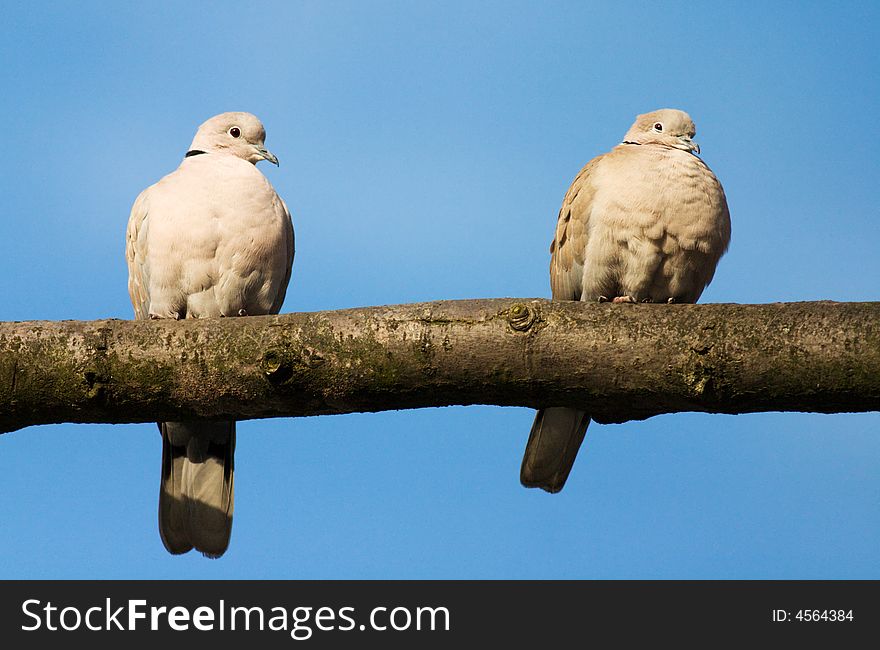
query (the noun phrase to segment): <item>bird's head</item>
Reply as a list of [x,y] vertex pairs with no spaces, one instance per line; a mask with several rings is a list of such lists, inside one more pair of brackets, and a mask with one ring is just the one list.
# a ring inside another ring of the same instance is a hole
[[278,159],[264,147],[265,130],[261,122],[255,115],[245,112],[227,112],[210,118],[200,126],[190,147],[191,151],[220,152],[233,155],[255,164],[261,160],[266,160],[278,165]]
[[639,115],[634,123],[625,136],[623,142],[637,144],[655,144],[683,150],[692,153],[700,154],[700,146],[692,140],[696,132],[695,124],[688,114],[683,111],[672,109],[661,109],[648,113]]

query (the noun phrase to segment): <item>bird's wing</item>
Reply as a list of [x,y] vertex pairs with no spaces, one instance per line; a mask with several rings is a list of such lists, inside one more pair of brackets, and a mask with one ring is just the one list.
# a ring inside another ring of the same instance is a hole
[[127,228],[126,245],[126,259],[129,271],[129,280],[128,285],[130,298],[134,309],[136,320],[148,319],[150,302],[149,289],[149,272],[147,264],[147,242],[146,231],[148,227],[147,219],[149,207],[149,196],[151,188],[146,188],[137,198],[132,207]]
[[601,157],[597,157],[591,161],[579,172],[566,193],[559,214],[554,238],[550,247],[551,256],[550,277],[553,298],[559,300],[580,300],[583,288],[582,284],[586,250],[589,233],[589,221],[593,196],[595,192],[592,175]]
[[280,207],[284,214],[282,219],[285,231],[286,258],[286,270],[284,278],[280,285],[275,299],[269,313],[276,314],[279,312],[284,301],[291,274],[295,251],[295,241],[291,215],[285,202],[278,196]]

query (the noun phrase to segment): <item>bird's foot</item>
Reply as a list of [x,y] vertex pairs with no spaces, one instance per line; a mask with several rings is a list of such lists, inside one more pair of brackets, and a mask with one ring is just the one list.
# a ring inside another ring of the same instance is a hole
[[674,297],[669,297],[667,301],[667,304],[674,304],[676,301]]
[[618,296],[612,299],[612,303],[624,303],[633,304],[637,301],[631,296]]
[[185,316],[180,312],[174,312],[167,316],[162,316],[158,314],[154,313],[149,313],[147,317],[151,320],[158,320],[168,318],[172,318],[176,320],[181,320]]
[[602,295],[601,294],[598,298],[598,302],[600,303],[609,302],[609,300],[606,296]]
[[238,316],[243,317],[248,315],[246,309],[240,309],[238,312]]

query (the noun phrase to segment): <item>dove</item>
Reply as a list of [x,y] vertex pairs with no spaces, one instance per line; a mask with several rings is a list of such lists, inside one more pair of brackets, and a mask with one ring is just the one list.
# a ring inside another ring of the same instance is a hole
[[[143,191],[134,202],[127,227],[126,256],[129,273],[129,292],[136,319],[174,319],[249,316],[278,313],[286,294],[294,256],[294,233],[289,209],[255,164],[263,159],[278,165],[278,159],[264,147],[265,130],[258,117],[246,112],[227,112],[208,119],[199,128],[179,167]],[[162,441],[162,456],[159,507],[159,532],[165,548],[174,555],[194,549],[209,557],[220,557],[227,549],[231,533],[234,504],[234,456],[236,429],[234,421],[159,422]]]
[[[608,152],[593,159],[578,173],[563,199],[551,247],[550,278],[553,299],[623,303],[695,303],[714,275],[718,261],[728,248],[731,231],[729,211],[723,187],[708,166],[698,156],[700,148],[693,140],[697,128],[688,114],[677,109],[663,109],[638,116],[621,143]],[[552,493],[560,492],[567,480],[591,418],[584,410],[551,406],[537,411],[524,453],[520,478],[525,487],[538,487]]]

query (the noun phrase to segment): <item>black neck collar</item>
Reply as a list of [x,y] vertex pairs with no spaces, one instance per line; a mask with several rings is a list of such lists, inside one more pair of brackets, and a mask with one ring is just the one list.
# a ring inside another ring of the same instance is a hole
[[200,150],[191,150],[187,152],[186,151],[185,158],[186,158],[203,154],[206,154],[207,152]]

